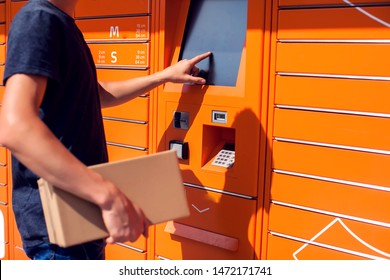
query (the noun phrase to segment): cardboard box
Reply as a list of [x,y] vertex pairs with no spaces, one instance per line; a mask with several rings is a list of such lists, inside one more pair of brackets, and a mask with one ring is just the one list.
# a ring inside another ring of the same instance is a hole
[[[90,167],[115,184],[127,197],[144,211],[146,217],[154,224],[188,216],[189,212],[188,204],[175,151],[172,150],[130,159],[96,165]],[[38,182],[50,242],[63,247],[67,247],[85,242],[107,237],[108,233],[103,221],[99,207],[94,204],[53,186],[41,178]]]

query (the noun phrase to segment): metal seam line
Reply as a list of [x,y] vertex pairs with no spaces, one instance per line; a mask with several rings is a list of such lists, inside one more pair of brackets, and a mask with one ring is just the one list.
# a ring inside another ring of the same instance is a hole
[[289,139],[289,138],[274,137],[274,140],[282,142],[307,145],[315,146],[338,149],[355,151],[362,152],[379,154],[386,155],[390,155],[390,151],[386,150],[373,149],[369,148],[357,147],[345,145],[332,144],[319,142],[310,141],[302,140]]
[[386,228],[390,228],[390,223],[389,223],[363,218],[347,215],[334,212],[330,211],[322,210],[310,207],[302,206],[294,204],[279,201],[275,200],[270,201],[276,205],[283,206],[291,208],[296,209],[312,212],[326,215],[356,221],[368,224],[385,227]]
[[350,75],[332,74],[328,74],[324,73],[320,74],[312,73],[307,73],[287,72],[277,72],[278,75],[283,76],[307,77],[325,78],[329,78],[350,79],[371,80],[386,81],[390,81],[390,77],[380,76],[375,76],[355,75]]
[[390,187],[381,186],[370,184],[363,183],[344,180],[337,179],[326,177],[319,176],[306,174],[302,173],[288,171],[276,169],[272,171],[278,174],[282,174],[292,176],[300,177],[309,179],[313,179],[323,181],[341,184],[357,187],[365,188],[368,189],[381,191],[390,192]]
[[241,194],[225,191],[217,189],[206,187],[189,183],[184,182],[183,185],[185,185],[185,186],[199,189],[211,191],[218,193],[230,195],[236,197],[252,200],[256,200],[256,198],[254,197],[249,196]]

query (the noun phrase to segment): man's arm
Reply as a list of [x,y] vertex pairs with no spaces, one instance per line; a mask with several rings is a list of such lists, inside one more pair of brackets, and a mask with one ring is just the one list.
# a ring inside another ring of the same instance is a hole
[[38,112],[47,84],[47,78],[39,76],[20,74],[15,74],[7,80],[5,92],[0,114],[0,143],[9,149],[22,163],[39,176],[44,178],[56,186],[92,202],[96,204],[102,209],[103,217],[110,234],[108,242],[134,240],[145,230],[144,226],[146,222],[141,210],[132,204],[111,182],[107,181],[94,171],[88,168],[69,152],[52,133],[39,117]]
[[208,52],[187,60],[182,60],[175,64],[161,71],[148,76],[131,79],[123,81],[107,82],[100,82],[100,95],[102,107],[109,107],[119,105],[147,92],[156,87],[166,82],[183,83],[192,83],[201,85],[207,82],[202,78],[198,76],[199,70],[196,66],[197,63],[211,55],[212,53]]

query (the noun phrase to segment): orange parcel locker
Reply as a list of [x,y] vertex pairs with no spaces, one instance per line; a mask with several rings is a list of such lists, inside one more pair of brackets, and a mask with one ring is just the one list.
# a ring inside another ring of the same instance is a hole
[[3,81],[5,66],[4,65],[0,65],[0,84],[3,85]]
[[[206,85],[180,84],[168,83],[158,88],[157,150],[177,149],[179,157],[184,183],[189,186],[190,200],[202,195],[196,193],[205,190],[216,195],[220,192],[224,193],[221,203],[213,206],[214,211],[205,211],[200,222],[194,216],[185,221],[177,221],[156,227],[156,257],[163,259],[216,259],[255,259],[255,249],[252,243],[255,235],[255,228],[248,228],[248,221],[256,217],[256,198],[262,191],[263,185],[258,182],[260,144],[263,131],[260,123],[261,111],[263,68],[261,64],[253,61],[263,61],[265,1],[244,0],[224,1],[205,1],[173,0],[160,2],[160,18],[161,28],[164,32],[159,40],[160,60],[160,68],[171,65],[182,59],[188,59],[211,50],[212,55],[197,64],[206,80]],[[239,213],[246,218],[234,229],[224,224],[232,220],[233,209],[240,209]],[[204,242],[214,238],[231,250]],[[240,245],[235,252],[231,244],[237,244],[237,240]],[[234,196],[233,202],[223,197]],[[206,209],[196,206],[201,211]]]
[[4,44],[2,45],[0,45],[0,64],[4,65],[5,64],[6,50],[6,45]]
[[329,112],[318,112],[299,110],[287,110],[276,108],[275,115],[274,137],[279,138],[298,139],[306,141],[321,143],[326,143],[335,145],[357,147],[364,149],[386,150],[390,150],[390,137],[382,132],[390,130],[390,123],[388,119],[377,117],[369,117],[360,115],[336,114],[329,114]]
[[150,38],[150,16],[135,16],[133,17],[103,18],[78,20],[76,20],[76,23],[82,32],[86,41],[88,42],[103,41],[107,42],[124,41],[148,41]]
[[351,111],[353,110],[363,112],[384,113],[388,113],[388,105],[390,102],[390,97],[387,92],[390,92],[390,83],[385,80],[373,80],[343,79],[308,77],[286,76],[276,76],[276,88],[275,105],[281,105],[318,108],[322,108]]
[[[261,130],[260,121],[260,86],[261,68],[260,64],[251,64],[247,61],[261,60],[263,23],[258,16],[264,11],[264,7],[257,1],[241,1],[218,2],[214,7],[210,1],[162,1],[163,22],[167,26],[173,25],[172,14],[180,14],[179,18],[175,22],[175,28],[165,29],[165,45],[170,52],[164,56],[166,66],[211,50],[214,55],[197,64],[206,76],[206,86],[167,84],[159,90],[159,112],[165,112],[164,117],[159,119],[159,138],[158,149],[163,150],[168,149],[171,141],[183,141],[189,144],[189,158],[182,161],[181,168],[193,172],[193,180],[199,180],[203,185],[218,189],[229,188],[225,183],[226,174],[231,174],[229,182],[237,181],[235,191],[253,196],[257,195],[258,154]],[[235,162],[227,168],[217,164],[213,160],[218,153],[228,149],[229,154],[235,154]],[[232,17],[218,18],[217,13],[228,10],[234,14],[234,22],[229,21]],[[231,46],[227,56],[223,48],[227,45]],[[248,32],[249,25],[255,32]],[[256,14],[251,12],[256,7]],[[184,119],[177,119],[180,114]],[[185,127],[186,121],[191,125]],[[201,36],[202,40],[195,40]],[[232,41],[227,44],[226,39]],[[180,122],[185,128],[180,127]]]
[[148,124],[143,122],[139,123],[131,121],[115,120],[105,118],[103,120],[106,133],[107,142],[112,142],[117,144],[121,144],[129,146],[141,147],[148,148]]
[[9,204],[1,202],[3,203],[0,203],[0,259],[4,260],[9,259],[10,255],[10,250],[9,229],[9,219],[8,221],[9,209],[8,205]]
[[390,215],[386,209],[390,201],[390,195],[385,188],[365,188],[350,184],[346,184],[342,182],[319,180],[313,178],[301,176],[295,176],[280,172],[276,172],[273,176],[271,187],[271,196],[273,201],[287,203],[290,205],[297,205],[306,207],[312,209],[317,209],[331,213],[335,213],[339,216],[348,216],[368,221],[370,220],[385,224],[390,222]]
[[390,59],[386,54],[390,52],[390,45],[383,43],[373,44],[365,43],[357,44],[335,43],[319,43],[315,44],[309,43],[290,44],[284,43],[278,43],[277,66],[277,72],[284,72],[310,73],[325,74],[353,75],[370,76],[377,76],[384,77],[390,75],[390,71],[388,66],[390,63]]
[[361,151],[357,151],[345,149],[339,149],[336,147],[322,147],[314,145],[299,144],[282,141],[274,141],[273,148],[273,168],[277,170],[282,170],[323,177],[343,180],[351,182],[357,182],[381,186],[389,186],[390,182],[389,177],[385,176],[387,167],[390,164],[388,155],[379,153],[378,154]]
[[144,156],[148,154],[148,150],[147,148],[139,147],[130,147],[125,145],[112,143],[109,143],[107,146],[108,151],[109,161],[114,161],[141,156]]
[[341,0],[279,0],[279,5],[280,7],[287,6],[317,6],[315,5],[321,6],[325,5],[344,6],[352,6],[362,4],[367,4],[384,3],[388,3],[388,1],[386,0],[353,0],[349,1]]
[[[346,8],[296,9],[279,10],[278,23],[278,40],[297,40],[302,39],[313,40],[338,39],[342,40],[349,39],[361,39],[371,40],[388,39],[388,27],[383,22],[390,22],[390,7],[386,6],[381,6],[377,7],[363,7],[363,11],[352,7]],[[373,20],[374,17],[378,20]]]
[[256,201],[236,196],[229,195],[198,188],[187,187],[186,192],[190,207],[190,217],[162,224],[156,226],[156,258],[164,259],[164,258],[177,260],[184,259],[254,259],[254,235],[255,225],[254,220],[256,205]]
[[6,25],[4,24],[0,24],[0,44],[5,44],[6,42]]
[[17,13],[28,1],[11,1],[10,10],[11,8],[11,22],[12,20]]
[[[315,255],[312,247],[323,247],[340,252],[344,252],[369,259],[384,259],[389,258],[389,246],[386,237],[389,233],[389,228],[380,226],[373,221],[355,220],[350,217],[346,219],[312,211],[305,211],[292,207],[286,207],[276,204],[272,204],[270,211],[274,217],[271,221],[269,226],[270,234],[278,237],[290,239],[302,242],[295,247],[291,257],[298,259],[325,259],[327,255]],[[347,258],[353,258],[353,256],[347,256]],[[312,246],[308,246],[310,241]],[[277,251],[273,254],[277,255]]]
[[132,246],[132,243],[129,243],[125,242],[127,243],[123,243],[109,244],[107,245],[105,253],[106,253],[106,259],[111,260],[146,260],[147,258],[147,254],[145,250],[143,250],[136,248]]
[[0,2],[0,23],[5,23],[6,21],[6,5],[5,1],[1,1],[3,2]]
[[145,69],[149,68],[149,43],[132,43],[120,44],[114,43],[116,44],[89,44],[90,49],[95,63],[97,67],[105,66],[106,67],[117,67],[141,69]]
[[147,14],[151,13],[150,0],[133,0],[129,1],[117,0],[111,0],[108,5],[107,0],[82,0],[84,1],[79,1],[76,7],[75,14],[75,18],[86,18],[106,16],[121,15]]
[[[150,100],[147,94],[145,94],[121,105],[113,107],[104,108],[102,112],[104,116],[113,118],[135,120],[144,121],[148,121],[149,117],[149,102]],[[97,73],[99,81],[111,81],[133,79],[147,76],[150,72],[147,70],[140,70],[118,69],[97,69]]]

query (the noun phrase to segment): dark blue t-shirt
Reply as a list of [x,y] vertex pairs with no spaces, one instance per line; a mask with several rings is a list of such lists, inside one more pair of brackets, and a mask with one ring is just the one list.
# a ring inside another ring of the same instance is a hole
[[[80,31],[75,24],[74,19],[46,0],[30,0],[13,19],[10,29],[7,45],[7,55],[4,78],[5,83],[10,76],[19,73],[40,75],[48,78],[47,87],[39,113],[43,121],[67,149],[85,164],[90,165],[107,162],[107,154],[96,75],[96,69],[89,49]],[[37,245],[48,240],[37,184],[38,177],[29,170],[13,156],[12,162],[13,184],[13,209],[19,230],[26,248]]]

